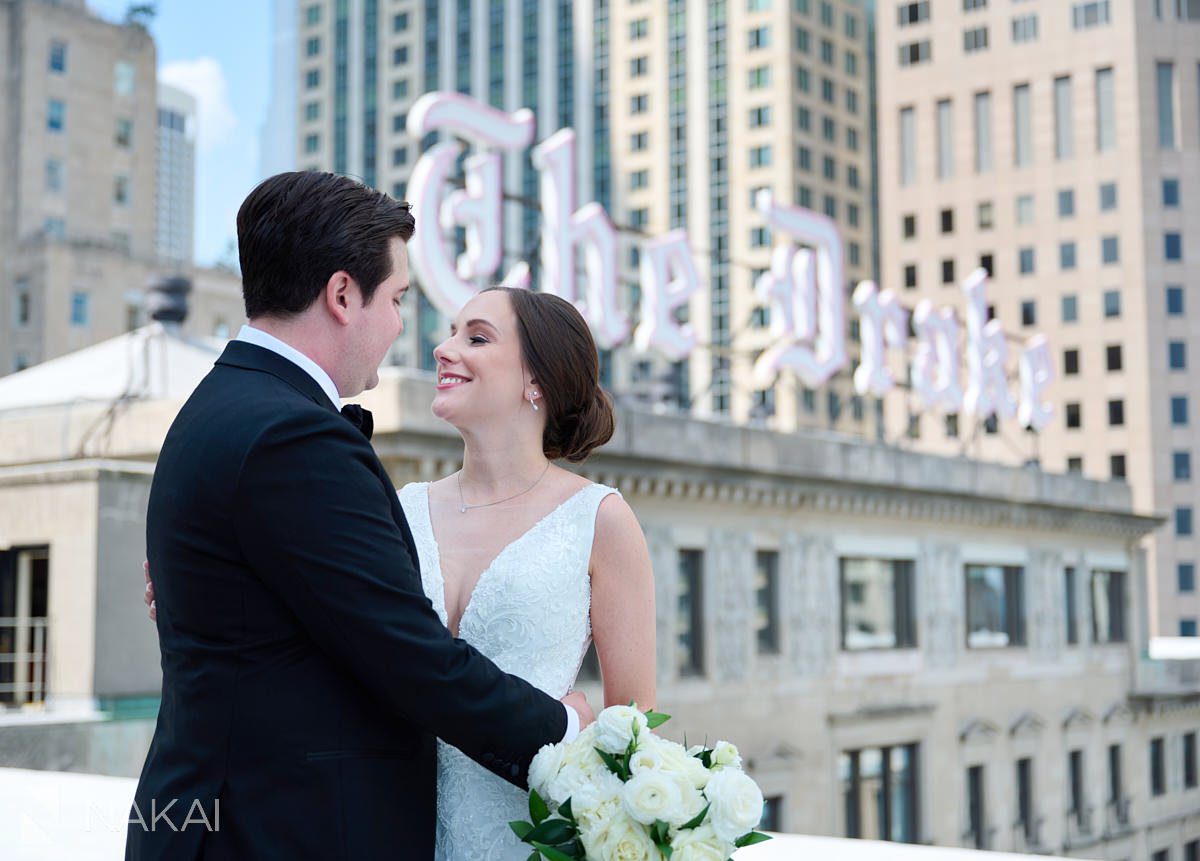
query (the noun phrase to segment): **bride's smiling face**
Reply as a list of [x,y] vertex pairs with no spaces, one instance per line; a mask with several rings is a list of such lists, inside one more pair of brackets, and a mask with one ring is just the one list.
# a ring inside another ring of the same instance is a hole
[[524,394],[530,389],[528,376],[522,358],[516,316],[509,298],[503,291],[479,293],[465,305],[451,325],[451,335],[433,350],[438,372],[437,391],[432,404],[433,414],[459,428],[485,423],[510,420],[522,409],[531,410]]

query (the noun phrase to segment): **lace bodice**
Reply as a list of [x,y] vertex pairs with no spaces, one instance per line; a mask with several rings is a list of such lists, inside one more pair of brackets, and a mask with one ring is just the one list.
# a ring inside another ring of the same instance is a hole
[[[586,485],[500,551],[480,577],[460,620],[459,635],[504,671],[519,676],[556,699],[565,695],[573,684],[590,640],[590,579],[588,570],[598,506],[615,489],[592,483]],[[477,859],[526,859],[530,848],[516,839],[507,824],[510,820],[527,818],[527,794],[483,768],[450,745],[438,741],[437,858],[441,861],[473,861]],[[439,552],[430,519],[427,482],[407,484],[398,494],[417,547],[424,590],[444,624],[448,623]]]

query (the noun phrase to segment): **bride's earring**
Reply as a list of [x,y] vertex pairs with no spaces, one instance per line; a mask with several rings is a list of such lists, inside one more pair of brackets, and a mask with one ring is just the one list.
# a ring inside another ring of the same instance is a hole
[[538,411],[539,408],[535,401],[538,396],[537,392],[532,391],[527,394],[527,397],[534,411]]

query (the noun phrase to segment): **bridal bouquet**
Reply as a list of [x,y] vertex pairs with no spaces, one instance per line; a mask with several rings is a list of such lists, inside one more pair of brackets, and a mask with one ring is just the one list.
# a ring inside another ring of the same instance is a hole
[[509,824],[520,839],[533,847],[530,861],[540,856],[553,861],[635,861],[665,859],[676,861],[726,861],[736,848],[768,840],[769,836],[753,831],[762,816],[763,796],[757,784],[742,771],[740,754],[732,744],[718,741],[713,749],[700,746],[686,748],[650,732],[670,718],[652,711],[642,712],[632,705],[609,707],[572,742],[545,745],[531,762],[529,807],[532,822],[516,821]]

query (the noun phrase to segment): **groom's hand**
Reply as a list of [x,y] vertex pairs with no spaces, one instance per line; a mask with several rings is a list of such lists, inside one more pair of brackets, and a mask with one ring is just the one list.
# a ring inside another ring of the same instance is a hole
[[156,620],[156,604],[153,586],[150,577],[148,561],[144,561],[143,567],[145,576],[146,585],[144,593],[144,602],[148,608],[148,613],[149,617],[152,621]]
[[573,691],[560,699],[564,704],[576,711],[580,719],[580,724],[579,729],[582,730],[595,720],[595,715],[587,700],[585,694],[579,691]]

